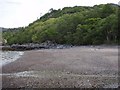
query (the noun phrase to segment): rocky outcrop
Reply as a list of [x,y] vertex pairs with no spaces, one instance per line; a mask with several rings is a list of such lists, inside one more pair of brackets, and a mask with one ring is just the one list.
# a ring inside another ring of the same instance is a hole
[[20,44],[14,44],[10,46],[2,46],[2,50],[15,50],[22,51],[20,50],[24,51],[22,50],[28,50],[41,49],[60,49],[69,48],[73,46],[71,45],[64,45],[53,43],[49,41],[39,44],[31,43],[19,45]]

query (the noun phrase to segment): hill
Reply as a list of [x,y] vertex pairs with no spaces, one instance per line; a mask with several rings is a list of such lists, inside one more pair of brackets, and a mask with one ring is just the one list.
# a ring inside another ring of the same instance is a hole
[[117,11],[120,10],[119,6],[114,4],[102,4],[100,5],[96,5],[92,7],[79,6],[71,7],[65,7],[62,9],[54,10],[52,7],[49,11],[49,12],[44,15],[37,20],[32,23],[30,23],[27,27],[23,28],[18,28],[17,30],[19,31],[15,32],[10,32],[12,31],[4,32],[3,34],[3,38],[7,40],[7,44],[15,44],[34,43],[41,43],[46,41],[50,41],[54,43],[54,42],[60,44],[68,44],[77,45],[102,44],[117,44],[119,40],[118,35],[118,25],[120,25],[120,22],[118,22],[120,16],[120,12]]

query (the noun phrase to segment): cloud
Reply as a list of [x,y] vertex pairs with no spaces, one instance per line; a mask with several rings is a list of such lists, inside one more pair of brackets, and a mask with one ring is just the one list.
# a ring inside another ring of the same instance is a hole
[[22,3],[14,0],[0,0],[0,2],[1,6],[3,4],[16,4],[17,5]]
[[17,5],[22,3],[18,2],[7,1],[7,2],[4,3],[11,4],[17,4]]

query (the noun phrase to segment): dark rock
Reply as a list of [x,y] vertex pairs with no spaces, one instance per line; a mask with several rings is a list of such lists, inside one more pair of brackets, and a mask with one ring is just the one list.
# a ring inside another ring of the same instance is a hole
[[71,45],[62,45],[54,43],[50,42],[52,41],[47,41],[45,42],[40,44],[30,43],[19,45],[21,44],[14,44],[10,46],[3,46],[2,49],[7,50],[16,50],[20,51],[23,50],[27,50],[40,49],[60,49],[69,48],[73,46]]

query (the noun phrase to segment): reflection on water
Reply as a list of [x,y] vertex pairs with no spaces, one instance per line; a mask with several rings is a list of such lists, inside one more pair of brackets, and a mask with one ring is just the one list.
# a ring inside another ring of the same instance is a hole
[[9,63],[14,61],[18,59],[21,55],[23,55],[24,52],[16,51],[0,51],[0,58],[1,58],[0,62],[0,66],[2,66]]

